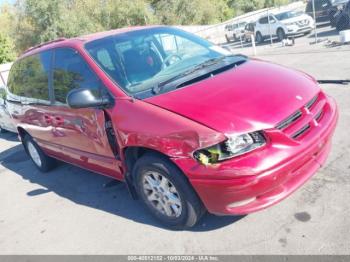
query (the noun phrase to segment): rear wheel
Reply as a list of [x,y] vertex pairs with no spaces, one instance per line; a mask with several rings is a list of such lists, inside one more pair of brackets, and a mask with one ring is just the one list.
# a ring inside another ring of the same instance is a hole
[[28,135],[26,135],[23,140],[23,142],[25,149],[32,161],[39,170],[43,172],[47,172],[53,169],[56,165],[56,160],[46,155],[33,139]]
[[200,200],[183,174],[176,166],[164,157],[154,154],[146,154],[139,159],[134,166],[133,173],[135,183],[138,194],[146,206],[154,217],[167,226],[176,229],[182,229],[194,226],[199,220],[205,212],[205,210]]
[[286,36],[284,30],[281,28],[280,27],[277,31],[277,35],[278,41],[283,41],[284,40]]
[[257,32],[256,35],[256,42],[260,44],[263,43],[264,40],[262,34],[259,32]]

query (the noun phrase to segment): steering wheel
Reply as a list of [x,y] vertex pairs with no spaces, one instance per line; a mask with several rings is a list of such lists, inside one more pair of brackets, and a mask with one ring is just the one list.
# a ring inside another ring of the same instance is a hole
[[163,61],[161,65],[162,70],[163,69],[167,66],[166,64],[173,58],[177,58],[178,60],[182,60],[182,57],[176,54],[171,54],[167,56]]

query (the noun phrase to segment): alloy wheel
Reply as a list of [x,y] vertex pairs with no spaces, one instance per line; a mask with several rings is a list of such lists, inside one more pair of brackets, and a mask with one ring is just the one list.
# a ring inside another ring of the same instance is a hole
[[172,182],[163,175],[158,172],[152,171],[148,171],[144,174],[142,183],[143,189],[145,195],[147,200],[153,207],[164,215],[171,218],[177,218],[181,215],[182,211],[182,205],[180,196],[177,190]]
[[40,156],[38,151],[35,146],[34,146],[32,142],[29,141],[27,144],[27,146],[28,152],[30,156],[36,165],[40,167],[42,164]]

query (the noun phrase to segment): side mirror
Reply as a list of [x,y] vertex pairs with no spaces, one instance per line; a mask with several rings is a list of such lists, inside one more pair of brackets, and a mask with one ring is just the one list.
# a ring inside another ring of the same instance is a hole
[[107,107],[111,105],[112,104],[112,100],[110,96],[108,95],[100,96],[94,93],[92,90],[83,88],[78,88],[70,91],[67,95],[66,101],[70,108],[82,108],[103,107]]

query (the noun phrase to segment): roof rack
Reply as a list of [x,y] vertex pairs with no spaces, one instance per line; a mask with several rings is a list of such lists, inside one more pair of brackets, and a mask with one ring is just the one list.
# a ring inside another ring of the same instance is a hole
[[54,40],[46,42],[45,42],[35,46],[31,47],[26,50],[25,50],[23,54],[25,54],[31,51],[44,46],[49,44],[62,41],[66,40],[66,38],[59,38]]

